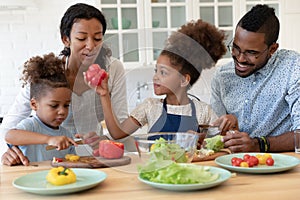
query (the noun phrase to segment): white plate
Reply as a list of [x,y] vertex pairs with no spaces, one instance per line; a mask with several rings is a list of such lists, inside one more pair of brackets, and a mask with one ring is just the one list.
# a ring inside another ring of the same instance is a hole
[[51,184],[46,181],[46,177],[49,171],[50,170],[36,172],[29,174],[23,176],[15,179],[12,184],[15,187],[24,191],[37,194],[49,195],[54,194],[61,194],[72,193],[88,189],[93,187],[105,180],[107,176],[104,172],[96,170],[90,169],[76,169],[72,168],[78,180],[74,183],[60,186],[56,186]]
[[231,177],[231,172],[230,172],[227,170],[221,168],[209,166],[198,166],[201,167],[209,167],[210,171],[213,173],[217,173],[220,175],[218,179],[215,181],[207,183],[191,184],[168,184],[153,182],[149,181],[144,179],[139,176],[138,179],[142,182],[147,184],[153,187],[167,190],[178,191],[186,191],[199,190],[213,187],[219,185],[227,180]]
[[235,157],[244,158],[242,157],[246,154],[252,155],[261,154],[263,153],[235,153],[237,154],[232,154],[221,156],[215,159],[215,161],[218,165],[230,170],[239,172],[248,173],[272,173],[285,171],[293,168],[299,164],[300,164],[300,159],[297,158],[292,156],[281,154],[275,154],[269,153],[271,154],[273,159],[274,159],[274,166],[260,165],[253,167],[248,167],[250,168],[232,166],[231,161],[232,158]]

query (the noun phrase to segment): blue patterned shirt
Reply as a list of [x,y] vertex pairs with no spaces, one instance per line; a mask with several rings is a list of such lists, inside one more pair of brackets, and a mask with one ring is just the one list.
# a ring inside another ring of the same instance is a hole
[[240,131],[249,133],[250,137],[265,136],[276,136],[288,131],[300,128],[300,54],[294,51],[281,49],[275,52],[264,67],[248,77],[242,78],[235,74],[235,67],[233,61],[217,69],[216,73],[212,81],[212,89],[211,104],[213,109],[219,117],[224,114],[234,114],[238,119]]

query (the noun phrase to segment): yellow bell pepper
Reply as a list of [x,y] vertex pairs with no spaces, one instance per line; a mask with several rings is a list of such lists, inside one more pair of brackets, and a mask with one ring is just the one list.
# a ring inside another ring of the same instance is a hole
[[66,154],[65,157],[65,159],[71,161],[71,162],[75,162],[79,160],[80,158],[80,156],[73,154]]
[[76,182],[76,175],[71,169],[62,167],[63,166],[58,166],[60,167],[53,168],[50,170],[46,177],[46,180],[50,183],[57,186],[69,184]]
[[74,162],[78,161],[80,157],[77,155],[74,155],[70,156],[69,160],[72,162]]

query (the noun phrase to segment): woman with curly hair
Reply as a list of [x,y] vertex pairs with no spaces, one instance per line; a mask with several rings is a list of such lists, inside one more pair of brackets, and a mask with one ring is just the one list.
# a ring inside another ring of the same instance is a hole
[[[32,162],[50,160],[54,157],[63,157],[68,153],[75,153],[75,148],[69,144],[76,144],[73,139],[73,135],[68,130],[61,126],[62,122],[67,118],[71,99],[71,92],[70,87],[65,75],[63,61],[57,57],[52,53],[51,53],[43,57],[37,56],[30,59],[24,64],[23,77],[24,85],[29,84],[30,86],[30,105],[35,114],[21,121],[15,128],[8,131],[5,138],[7,143],[14,145],[18,145],[23,154]],[[45,151],[46,144],[56,146],[58,151]]]
[[103,108],[106,124],[110,133],[114,139],[118,139],[123,138],[131,134],[139,128],[147,124],[149,128],[148,132],[175,132],[198,131],[199,124],[210,124],[216,120],[216,116],[209,105],[201,101],[193,100],[188,97],[188,89],[197,81],[200,76],[202,69],[210,68],[214,66],[215,62],[225,54],[226,50],[224,43],[225,34],[214,26],[201,20],[188,23],[182,26],[178,31],[171,34],[167,40],[164,48],[158,57],[153,78],[154,86],[154,93],[157,95],[164,95],[166,98],[148,98],[134,109],[129,117],[124,122],[119,125],[112,111],[112,106],[107,85],[108,77],[103,81],[101,85],[96,88],[96,91],[100,97]]

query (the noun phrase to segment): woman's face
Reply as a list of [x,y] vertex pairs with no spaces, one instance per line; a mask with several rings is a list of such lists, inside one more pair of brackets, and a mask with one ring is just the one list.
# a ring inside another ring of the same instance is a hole
[[157,62],[154,76],[153,77],[154,88],[154,92],[156,95],[175,94],[182,88],[181,85],[182,81],[184,78],[178,71],[174,66],[173,68],[169,58],[169,57],[164,55],[160,55],[157,60]]
[[65,46],[70,47],[71,54],[69,59],[78,64],[82,64],[86,66],[93,64],[101,48],[103,43],[103,25],[95,18],[93,18],[88,20],[84,19],[80,19],[75,22],[72,27],[69,39],[66,35],[63,39]]

